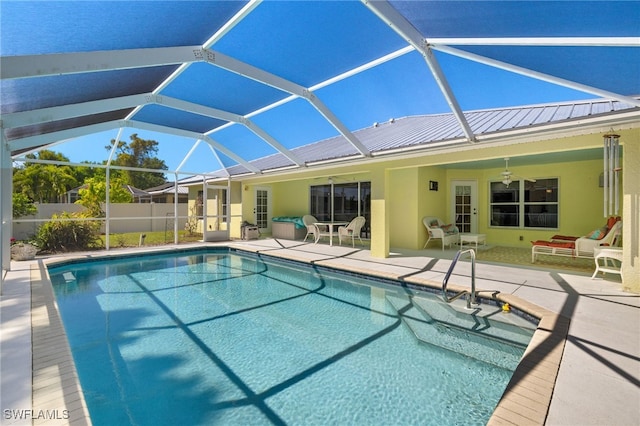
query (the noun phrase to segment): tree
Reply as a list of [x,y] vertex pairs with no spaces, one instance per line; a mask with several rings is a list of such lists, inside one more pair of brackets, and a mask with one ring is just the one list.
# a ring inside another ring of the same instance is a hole
[[[81,205],[86,208],[88,217],[104,217],[105,213],[102,209],[102,203],[106,203],[106,182],[98,177],[86,179],[84,187],[79,190],[80,199],[76,203]],[[120,177],[110,179],[110,189],[109,193],[110,203],[128,203],[132,201],[133,197],[125,188],[126,186]]]
[[30,215],[33,215],[37,213],[37,207],[33,203],[26,195],[22,193],[18,193],[14,192],[12,198],[12,202],[13,218],[17,218]]
[[[33,201],[42,203],[57,202],[59,198],[69,190],[77,186],[78,182],[75,177],[72,168],[66,165],[60,165],[33,163],[26,163],[24,167],[14,169],[14,192],[23,194]],[[68,158],[61,154],[46,150],[42,150],[37,154],[28,154],[26,158],[35,159],[68,162]]]
[[[116,149],[117,155],[112,164],[120,166],[150,169],[167,170],[168,168],[164,161],[156,157],[158,150],[158,142],[151,140],[146,140],[139,138],[137,134],[130,135],[131,142],[128,144],[120,140]],[[156,173],[144,171],[138,171],[122,170],[120,173],[128,184],[140,189],[145,189],[161,185],[166,181],[165,173]],[[109,146],[105,147],[107,150],[111,150],[116,141],[112,139]]]

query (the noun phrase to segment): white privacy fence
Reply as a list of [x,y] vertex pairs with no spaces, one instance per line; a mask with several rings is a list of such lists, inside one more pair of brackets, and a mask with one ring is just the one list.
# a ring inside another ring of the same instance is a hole
[[[110,205],[109,216],[109,234],[136,232],[150,232],[173,231],[175,221],[174,212],[175,204],[155,203],[118,203]],[[76,204],[57,203],[53,204],[36,204],[38,214],[15,219],[13,223],[13,238],[20,240],[26,240],[36,234],[38,228],[55,214],[59,215],[64,212],[72,213],[82,211],[83,207]],[[188,207],[186,203],[179,203],[178,208],[177,224],[179,231],[184,229],[188,219]],[[101,218],[102,226],[101,232],[106,232],[106,218]]]

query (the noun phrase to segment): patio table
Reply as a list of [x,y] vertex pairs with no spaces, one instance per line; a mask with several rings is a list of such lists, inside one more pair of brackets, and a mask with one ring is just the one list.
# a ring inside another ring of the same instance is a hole
[[316,222],[313,224],[317,227],[318,231],[318,235],[316,237],[315,243],[317,243],[322,235],[328,235],[325,233],[321,233],[320,231],[320,227],[327,227],[329,232],[330,246],[334,245],[333,244],[333,234],[334,226],[344,226],[348,225],[348,222]]
[[486,247],[486,234],[460,233],[460,248],[466,244],[470,244],[475,243],[475,248],[477,252],[478,249],[478,245],[481,244]]

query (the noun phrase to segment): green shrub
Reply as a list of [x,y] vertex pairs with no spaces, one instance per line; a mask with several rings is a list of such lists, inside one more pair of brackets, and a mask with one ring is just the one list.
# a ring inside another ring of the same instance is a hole
[[80,251],[94,249],[103,247],[103,243],[99,234],[101,223],[87,220],[78,220],[81,216],[65,212],[60,215],[53,215],[50,221],[43,224],[38,230],[36,237],[36,243],[41,250],[49,252],[57,252]]

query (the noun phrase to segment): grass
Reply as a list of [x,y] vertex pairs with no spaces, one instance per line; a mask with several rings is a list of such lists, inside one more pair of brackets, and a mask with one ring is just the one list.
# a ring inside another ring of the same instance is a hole
[[[140,242],[140,236],[145,234],[144,243],[145,246],[153,246],[170,244],[174,243],[174,232],[157,231],[159,232],[139,232],[115,234],[109,234],[109,243],[110,247],[138,247]],[[196,233],[192,235],[183,230],[178,232],[178,242],[181,243],[202,241],[202,234]],[[106,244],[106,235],[101,236],[102,241]]]

